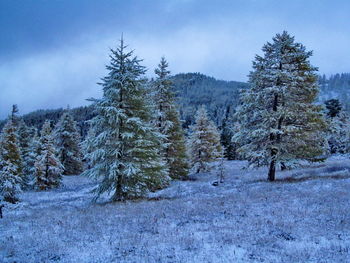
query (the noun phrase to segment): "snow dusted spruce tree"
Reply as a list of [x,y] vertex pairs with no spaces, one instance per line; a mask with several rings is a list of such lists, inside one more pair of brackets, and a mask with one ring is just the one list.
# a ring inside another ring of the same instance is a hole
[[119,47],[115,50],[111,50],[110,63],[107,67],[108,75],[102,79],[103,93],[102,99],[94,100],[97,116],[91,120],[94,137],[88,140],[86,148],[87,154],[85,158],[91,162],[91,168],[84,172],[85,175],[95,178],[102,178],[95,190],[98,198],[104,192],[112,193],[111,200],[116,201],[140,197],[148,191],[162,188],[168,185],[169,178],[165,161],[160,157],[159,152],[162,136],[151,123],[152,111],[148,101],[148,91],[145,87],[146,82],[144,78],[145,68],[140,65],[141,60],[134,56],[133,51],[127,52],[122,38]]
[[192,131],[189,141],[189,149],[191,164],[193,171],[197,173],[209,171],[209,163],[219,159],[223,157],[223,150],[220,141],[220,134],[217,129],[214,123],[208,118],[206,108],[203,106],[198,109],[196,114],[194,126],[191,127]]
[[154,98],[156,109],[156,125],[159,129],[160,133],[164,135],[164,139],[162,140],[162,144],[164,147],[161,154],[164,156],[169,168],[169,174],[172,179],[188,179],[188,167],[186,151],[186,147],[184,133],[182,129],[179,114],[174,102],[175,96],[173,92],[172,82],[169,77],[171,72],[168,69],[168,63],[163,56],[157,69],[155,69],[156,79],[153,83],[154,89]]
[[234,133],[235,133],[235,129],[234,128],[235,122],[233,118],[233,114],[231,112],[231,106],[228,106],[226,110],[225,117],[222,122],[221,131],[221,144],[223,145],[224,151],[224,156],[229,160],[234,160],[238,159],[237,149],[237,145],[231,141]]
[[40,144],[39,153],[35,165],[36,187],[40,190],[45,190],[57,187],[60,185],[64,168],[58,159],[56,150],[54,146],[54,142],[51,128],[50,121],[45,121],[41,131]]
[[325,102],[326,107],[327,111],[326,116],[328,117],[326,118],[329,127],[328,131],[327,136],[329,151],[332,154],[340,153],[341,154],[350,153],[350,120],[348,115],[342,110],[342,106],[338,99],[332,99]]
[[62,115],[58,123],[56,124],[54,132],[55,142],[58,153],[58,156],[64,168],[64,175],[76,175],[81,173],[83,169],[82,156],[80,145],[80,135],[77,129],[77,125],[69,111],[67,109]]
[[32,140],[37,140],[36,133],[37,133],[36,129],[32,127],[28,127],[23,120],[22,118],[19,122],[18,133],[19,144],[21,151],[22,160],[23,174],[23,187],[26,188],[30,187],[31,184],[33,180],[33,178],[35,171],[34,165],[36,158],[36,151],[33,151],[33,144],[35,144],[36,143]]
[[22,166],[22,161],[20,148],[18,142],[17,128],[11,117],[5,125],[2,131],[0,145],[0,189],[1,199],[8,202],[14,203],[18,201],[17,195],[21,190],[22,185],[23,181]]
[[271,181],[275,180],[275,174],[276,166],[288,167],[297,160],[304,159],[311,161],[323,153],[324,135],[326,125],[321,113],[322,107],[313,104],[318,92],[316,68],[310,65],[309,59],[313,52],[307,51],[302,44],[294,42],[294,38],[286,32],[274,36],[272,43],[267,43],[263,47],[264,56],[256,56],[253,66],[253,70],[249,76],[250,88],[241,93],[241,104],[238,108],[236,116],[242,129],[234,136],[234,141],[241,145],[240,149],[251,165],[269,165],[268,179]]

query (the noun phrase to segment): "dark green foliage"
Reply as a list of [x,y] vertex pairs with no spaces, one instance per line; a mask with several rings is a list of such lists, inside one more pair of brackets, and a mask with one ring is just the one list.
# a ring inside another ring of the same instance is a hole
[[337,99],[332,99],[325,101],[325,105],[327,110],[327,116],[333,118],[339,115],[340,111],[342,110],[342,106],[339,100]]

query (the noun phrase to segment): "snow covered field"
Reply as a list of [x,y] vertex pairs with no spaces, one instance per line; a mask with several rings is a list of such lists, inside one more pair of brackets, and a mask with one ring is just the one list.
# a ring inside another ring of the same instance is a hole
[[250,170],[241,170],[245,163],[238,161],[225,162],[226,182],[216,187],[210,185],[215,179],[215,173],[197,175],[194,181],[180,182],[173,182],[171,187],[150,195],[149,200],[131,201],[123,203],[91,202],[92,196],[89,192],[94,184],[89,179],[78,176],[64,177],[64,185],[60,189],[44,192],[26,192],[21,195],[22,202],[16,205],[7,205],[4,209],[4,217],[0,222],[0,262],[80,262],[253,262],[350,262],[350,159],[334,158],[323,164],[318,164],[300,169],[277,173],[278,180],[273,183],[266,182],[266,169]]

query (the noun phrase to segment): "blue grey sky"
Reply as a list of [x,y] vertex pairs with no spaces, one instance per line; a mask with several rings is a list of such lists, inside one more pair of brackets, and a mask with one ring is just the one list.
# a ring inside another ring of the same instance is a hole
[[4,118],[9,112],[12,104],[18,104],[21,114],[37,109],[87,105],[86,98],[101,96],[101,88],[95,83],[106,74],[104,65],[108,63],[109,48],[115,47],[122,33],[126,42],[144,62],[149,69],[148,75],[153,77],[153,70],[162,55],[168,59],[172,73],[189,72],[200,72],[220,79],[246,81],[255,54],[261,54],[261,47],[277,33],[286,30],[309,49],[315,51],[311,62],[319,68],[320,73],[329,75],[340,72],[350,72],[349,64],[350,60],[350,1],[346,0],[215,0],[98,0],[0,0],[0,118]]

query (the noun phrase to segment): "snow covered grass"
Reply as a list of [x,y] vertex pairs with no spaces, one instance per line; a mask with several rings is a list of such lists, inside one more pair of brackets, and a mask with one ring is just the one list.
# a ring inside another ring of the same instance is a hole
[[233,161],[225,162],[226,174],[226,182],[215,187],[211,184],[215,179],[215,172],[197,175],[194,181],[173,182],[171,187],[149,195],[148,200],[129,201],[122,203],[91,203],[93,182],[86,178],[74,176],[64,178],[64,186],[59,189],[43,192],[26,192],[21,195],[22,202],[16,205],[7,205],[4,210],[4,217],[0,222],[0,262],[129,262],[350,262],[350,160],[342,158],[333,158],[322,164],[317,164],[290,171],[278,172],[276,182],[272,183],[266,181],[266,169],[242,170],[245,162]]

